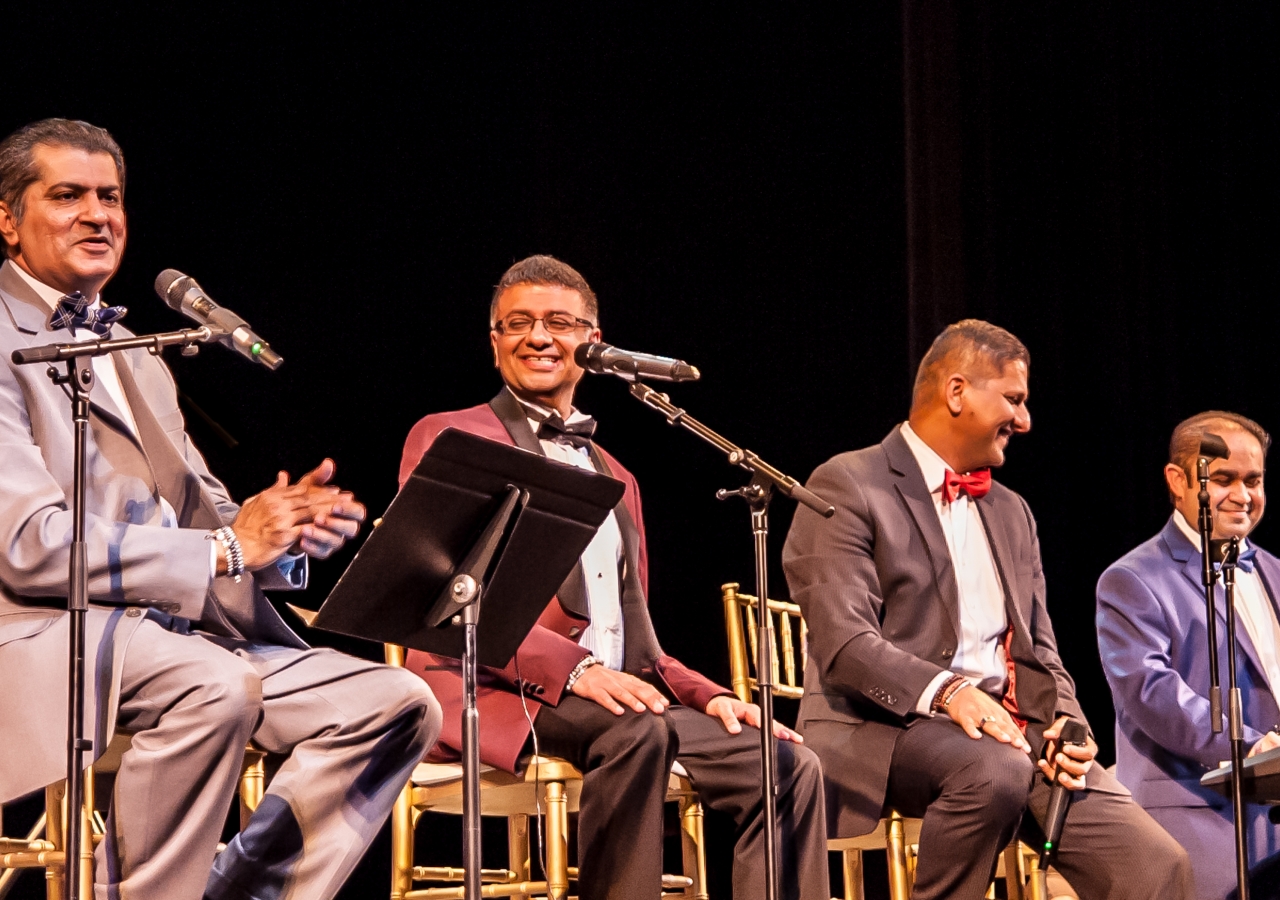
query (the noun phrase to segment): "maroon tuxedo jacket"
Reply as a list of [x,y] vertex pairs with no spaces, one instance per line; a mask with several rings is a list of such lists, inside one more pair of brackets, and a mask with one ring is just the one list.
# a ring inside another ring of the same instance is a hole
[[[504,669],[480,668],[476,703],[480,714],[480,752],[483,763],[514,773],[530,729],[520,697],[524,694],[532,717],[545,705],[558,705],[570,672],[589,653],[578,642],[590,620],[582,574],[579,566],[551,600],[512,661]],[[597,470],[625,482],[625,492],[614,512],[623,536],[625,568],[620,597],[623,612],[625,659],[624,670],[655,685],[678,703],[701,711],[714,696],[732,693],[662,652],[647,611],[647,554],[638,487],[633,476],[610,455],[593,444],[592,458]],[[418,422],[408,434],[399,471],[402,486],[439,433],[450,427],[544,456],[540,443],[529,426],[525,409],[505,387],[491,403],[463,410],[429,415]],[[406,666],[426,680],[443,708],[444,725],[432,758],[448,760],[461,757],[462,674],[459,661],[418,651],[408,652]]]

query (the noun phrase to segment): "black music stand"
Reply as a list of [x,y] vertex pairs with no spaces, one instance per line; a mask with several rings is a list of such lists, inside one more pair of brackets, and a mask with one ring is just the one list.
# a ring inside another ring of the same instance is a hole
[[438,436],[318,612],[313,627],[462,659],[463,665],[464,866],[466,898],[480,898],[479,714],[476,705],[476,664],[499,668],[507,664],[624,492],[624,485],[615,479],[449,428]]

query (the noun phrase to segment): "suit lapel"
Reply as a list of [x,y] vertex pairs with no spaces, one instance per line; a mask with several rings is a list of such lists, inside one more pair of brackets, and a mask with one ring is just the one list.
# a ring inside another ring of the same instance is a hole
[[[614,511],[623,542],[624,567],[621,577],[620,601],[623,617],[624,651],[624,670],[633,674],[639,673],[650,667],[661,652],[659,643],[647,610],[647,598],[639,577],[639,530],[625,502],[620,500]],[[601,474],[616,477],[604,456],[593,442],[590,451],[594,466]]]
[[951,624],[954,637],[960,635],[959,610],[959,597],[953,563],[931,494],[913,454],[897,427],[882,443],[890,467],[897,476],[895,486],[922,537],[930,559],[930,565],[939,597]]
[[192,471],[156,419],[150,404],[139,388],[132,367],[123,358],[117,368],[122,389],[138,428],[138,439],[151,466],[161,495],[174,507],[180,527],[203,528],[216,528],[222,524],[198,477]]
[[[1205,593],[1202,577],[1202,557],[1199,547],[1192,544],[1171,517],[1161,535],[1167,549],[1175,561],[1182,563],[1182,574],[1193,586],[1202,603]],[[1237,627],[1236,632],[1238,645],[1263,682],[1268,683],[1265,671],[1247,630],[1237,615]],[[1214,588],[1214,606],[1215,618],[1224,641],[1227,634],[1226,600],[1225,589],[1219,576]],[[1269,597],[1274,607],[1273,595],[1263,568],[1260,564],[1258,568]],[[1219,665],[1226,665],[1225,658]]]
[[518,401],[510,390],[504,387],[490,402],[490,407],[508,432],[517,448],[545,456],[540,442],[528,424],[528,410]]
[[[12,263],[6,262],[0,268],[0,296],[16,331],[20,333],[28,347],[41,346],[53,343],[72,343],[70,333],[63,331],[55,331],[49,327],[50,308],[21,276],[11,271]],[[90,404],[103,420],[137,443],[137,437],[133,433],[123,412],[101,384],[96,384],[90,395]],[[132,332],[117,324],[121,337],[133,337]],[[102,358],[109,365],[112,356]],[[57,364],[61,370],[66,364]]]

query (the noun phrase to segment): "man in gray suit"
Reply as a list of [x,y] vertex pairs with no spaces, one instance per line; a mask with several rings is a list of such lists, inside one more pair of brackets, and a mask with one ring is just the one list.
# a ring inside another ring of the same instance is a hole
[[[357,532],[366,510],[351,494],[329,484],[335,469],[329,459],[293,484],[283,472],[271,487],[237,507],[184,432],[172,377],[160,359],[142,350],[95,359],[88,462],[87,535],[89,594],[85,735],[97,756],[118,733],[133,735],[115,780],[106,838],[98,849],[95,874],[98,898],[328,898],[335,894],[379,828],[414,765],[439,732],[439,708],[424,683],[410,673],[306,646],[277,615],[261,590],[305,587],[308,556],[327,557]],[[109,330],[116,313],[100,306],[100,290],[118,268],[126,237],[123,158],[110,134],[87,123],[50,119],[24,127],[0,143],[0,234],[6,254],[0,273],[0,609],[0,720],[4,725],[0,802],[27,793],[63,777],[66,739],[67,572],[71,538],[72,430],[69,402],[41,367],[12,365],[15,348],[93,338]],[[216,847],[248,739],[284,759],[252,821],[214,862]]]
[[908,423],[898,426],[878,445],[837,456],[815,470],[807,486],[837,505],[831,521],[802,508],[797,510],[782,559],[790,587],[809,624],[809,665],[799,719],[806,742],[824,762],[831,833],[842,837],[866,833],[888,807],[923,820],[914,898],[982,898],[1000,851],[1019,830],[1037,847],[1049,802],[1051,761],[1062,785],[1074,791],[1056,863],[1082,898],[1177,898],[1193,896],[1188,856],[1093,759],[1097,744],[1055,746],[1066,719],[1086,721],[1062,662],[1048,615],[1035,521],[1022,497],[990,479],[990,468],[1003,465],[1008,439],[1031,428],[1027,408],[1029,353],[1013,335],[984,321],[966,320],[946,328],[921,362]]

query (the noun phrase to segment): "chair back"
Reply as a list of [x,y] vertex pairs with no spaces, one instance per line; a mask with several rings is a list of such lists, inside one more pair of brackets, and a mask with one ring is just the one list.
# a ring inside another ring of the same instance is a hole
[[[739,592],[739,583],[727,583],[722,586],[732,685],[735,694],[744,702],[752,702],[752,693],[758,689],[756,670],[759,648],[759,639],[757,619],[759,602],[757,597]],[[772,678],[775,696],[797,699],[803,695],[802,677],[807,658],[807,628],[797,604],[769,599],[766,607],[772,620],[774,637]]]

